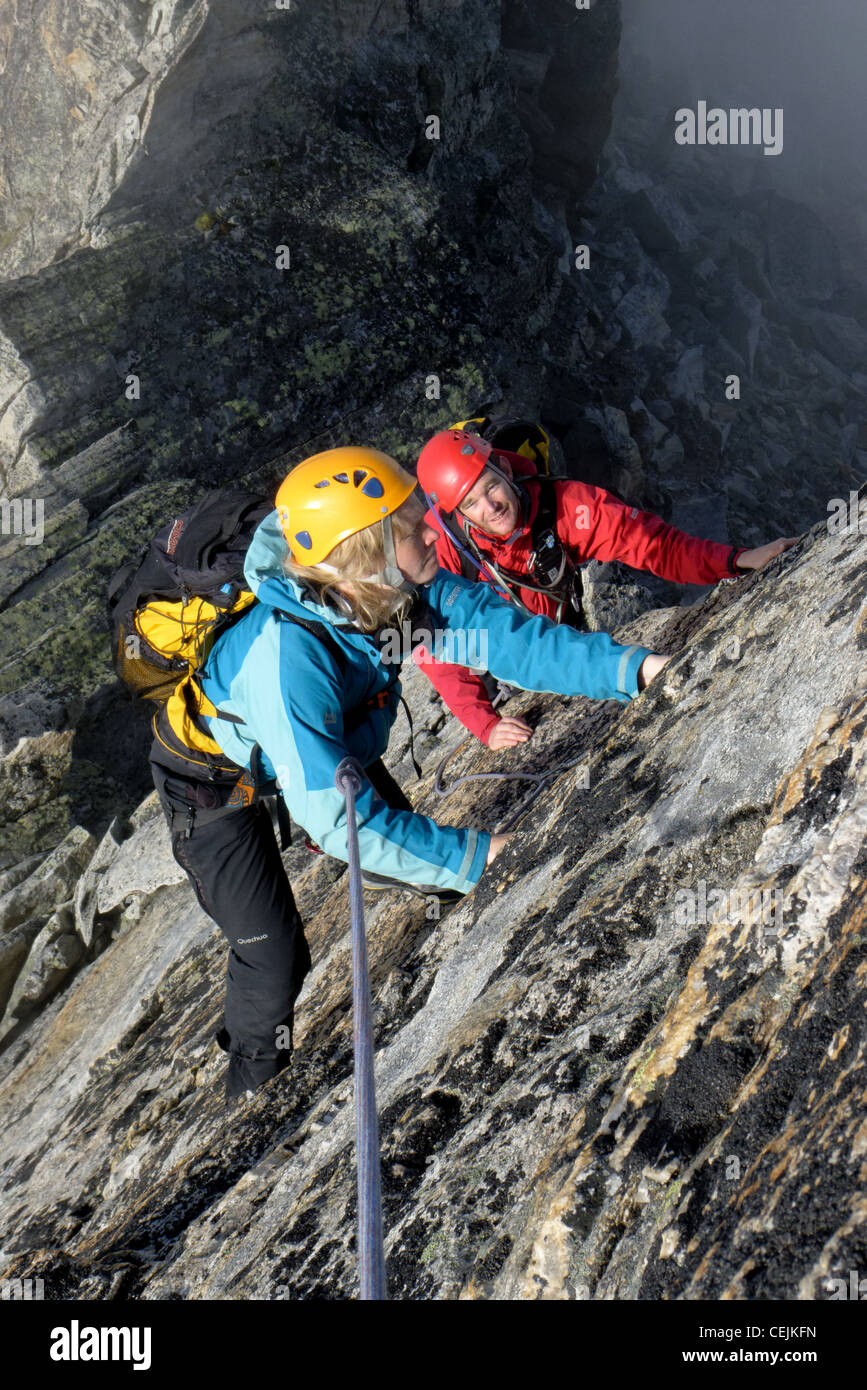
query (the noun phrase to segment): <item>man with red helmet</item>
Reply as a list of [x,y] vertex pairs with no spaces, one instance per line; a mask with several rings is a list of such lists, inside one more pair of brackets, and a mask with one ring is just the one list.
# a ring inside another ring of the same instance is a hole
[[[796,538],[781,538],[751,551],[697,538],[680,531],[650,513],[629,506],[604,489],[574,480],[543,477],[524,456],[500,449],[463,427],[440,431],[422,448],[416,473],[432,507],[427,519],[440,531],[437,552],[441,568],[486,582],[526,611],[582,627],[579,566],[588,560],[619,561],[676,583],[708,584],[760,568],[794,543]],[[414,656],[451,710],[471,732],[493,749],[525,742],[533,730],[524,719],[498,717],[483,678],[469,669],[431,660],[422,648]]]

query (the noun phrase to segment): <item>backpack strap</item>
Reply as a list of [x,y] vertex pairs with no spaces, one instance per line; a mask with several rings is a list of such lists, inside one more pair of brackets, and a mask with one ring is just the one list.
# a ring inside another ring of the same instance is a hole
[[[346,653],[333,636],[327,624],[314,619],[308,619],[280,610],[274,610],[280,612],[281,618],[304,628],[317,638],[333,656],[344,680],[348,664]],[[350,733],[363,722],[370,710],[384,707],[388,702],[390,694],[399,679],[399,667],[396,668],[387,686],[351,710],[346,711],[344,715],[344,729]],[[373,634],[361,634],[369,637]]]
[[557,499],[556,480],[549,476],[540,476],[538,480],[540,489],[539,504],[531,532],[533,547],[532,561],[544,560],[545,553],[549,551],[552,565],[559,564],[558,549],[562,554],[561,578],[550,592],[562,597],[563,603],[558,620],[580,629],[587,630],[587,621],[583,606],[583,578],[581,566],[573,563],[556,533],[557,511]]
[[311,633],[323,644],[333,657],[342,675],[346,674],[347,662],[346,654],[331,633],[327,624],[317,620],[304,618],[287,612],[281,609],[272,610],[284,621],[296,624]]
[[[210,781],[224,782],[229,776],[237,785],[226,805],[230,810],[265,796],[277,795],[277,813],[281,839],[281,851],[291,843],[289,816],[275,779],[265,779],[262,765],[262,749],[256,742],[251,750],[249,771],[222,753],[217,757],[203,749],[192,750],[181,742],[168,720],[166,706],[162,705],[152,718],[156,751],[151,758],[190,776]],[[281,619],[306,629],[330,651],[343,677],[347,670],[347,656],[325,623],[274,609]],[[361,724],[371,709],[384,707],[400,675],[397,668],[393,677],[385,688],[344,715],[344,728],[350,732]],[[202,714],[195,706],[193,690],[186,682],[183,686],[184,705],[190,721],[203,736],[213,741],[213,736]],[[210,717],[223,719],[238,725],[247,725],[241,716],[214,706]],[[200,667],[194,675],[200,676],[204,673]]]

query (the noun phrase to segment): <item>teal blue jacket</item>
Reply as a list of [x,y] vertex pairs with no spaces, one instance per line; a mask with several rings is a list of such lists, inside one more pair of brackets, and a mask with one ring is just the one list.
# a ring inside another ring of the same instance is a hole
[[[263,774],[276,778],[291,816],[326,853],[344,861],[348,858],[345,801],[334,785],[336,767],[348,753],[366,767],[384,753],[399,706],[400,685],[387,656],[372,638],[352,629],[349,619],[318,603],[282,570],[287,550],[275,509],[257,528],[246,558],[245,579],[260,602],[216,641],[206,665],[202,688],[214,705],[244,719],[241,726],[212,715],[207,721],[213,738],[232,761],[249,768],[253,744],[261,746]],[[605,633],[583,634],[539,616],[527,616],[484,586],[442,570],[420,591],[428,606],[433,630],[440,633],[432,651],[454,661],[455,653],[444,645],[465,633],[465,664],[523,689],[628,702],[637,695],[637,672],[649,649],[617,644]],[[427,816],[388,808],[367,782],[356,803],[362,868],[401,880],[467,892],[484,871],[491,836],[481,830],[441,826]],[[280,616],[295,613],[328,625],[345,658],[343,668],[318,637]],[[357,727],[344,728],[346,717],[382,691],[388,691],[383,707],[365,711]]]

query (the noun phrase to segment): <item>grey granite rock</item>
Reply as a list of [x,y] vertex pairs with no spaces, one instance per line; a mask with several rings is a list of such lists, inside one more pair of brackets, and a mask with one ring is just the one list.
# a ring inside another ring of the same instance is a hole
[[[515,837],[471,896],[437,922],[399,893],[381,897],[367,910],[375,1004],[389,1277],[395,1298],[718,1297],[753,1268],[748,1290],[793,1297],[859,1254],[862,1234],[824,1157],[858,1116],[846,1059],[860,1047],[844,1016],[861,1004],[850,950],[866,826],[862,813],[864,686],[861,584],[865,540],[821,528],[761,576],[722,585],[693,609],[646,615],[620,634],[679,654],[631,708],[520,694],[509,706],[538,724],[533,740],[504,759],[472,746],[454,760],[450,782],[470,770],[551,769],[547,790],[528,804],[526,787],[506,781],[460,785],[435,814],[492,825],[523,805]],[[129,887],[141,893],[142,913],[0,1057],[8,1202],[6,1273],[53,1271],[60,1292],[114,1287],[99,1253],[130,1246],[150,1253],[125,1266],[123,1288],[141,1298],[350,1296],[355,1278],[347,1214],[355,1184],[350,1096],[348,922],[345,877],[320,895],[321,860],[298,880],[315,965],[299,1003],[295,1062],[227,1125],[220,1115],[220,1059],[208,1038],[219,1009],[222,944],[186,884],[137,883],[129,839]],[[793,1239],[799,1204],[773,1202],[780,1105],[793,1128],[792,1182],[814,1184],[811,1234]],[[780,896],[777,919],[746,921],[728,915],[773,888]],[[59,1146],[75,1156],[59,1187],[52,1157]],[[826,1053],[843,1089],[836,1100],[818,1065]],[[727,1195],[734,1189],[754,1214],[739,1224]],[[416,804],[433,811],[432,773],[427,771]],[[792,1082],[808,1075],[825,1111]],[[819,1034],[798,1023],[806,1008],[823,1021]],[[49,1254],[27,1253],[31,1227]],[[167,833],[150,812],[139,828]],[[856,1150],[843,1160],[854,1183]]]
[[[858,369],[864,300],[823,223],[797,203],[700,175],[632,111],[605,152],[616,82],[619,5],[598,4],[565,24],[562,0],[260,5],[240,1],[60,3],[1,19],[0,476],[7,500],[45,502],[45,538],[31,546],[3,517],[0,658],[0,1007],[12,999],[0,1052],[5,1277],[45,1277],[48,1298],[341,1298],[355,1294],[347,872],[296,839],[284,858],[313,949],[291,1068],[227,1121],[221,1109],[222,1056],[214,1044],[227,948],[178,867],[147,774],[150,710],[130,707],[113,680],[104,611],[106,582],[172,512],[225,480],[269,490],[306,454],[358,437],[411,464],[430,431],[484,406],[543,418],[556,434],[553,471],[604,486],[696,533],[745,545],[806,530],[864,481],[867,379]],[[417,808],[449,823],[518,828],[470,897],[448,913],[396,891],[369,903],[390,1289],[399,1298],[817,1298],[840,1269],[865,1266],[863,1186],[864,538],[819,527],[766,572],[699,594],[612,569],[592,581],[599,624],[677,657],[631,707],[517,693],[505,707],[536,726],[529,744],[495,755],[464,734],[413,667],[404,673],[424,774],[415,780],[401,714],[388,759]],[[781,895],[777,921],[743,920],[750,892]]]

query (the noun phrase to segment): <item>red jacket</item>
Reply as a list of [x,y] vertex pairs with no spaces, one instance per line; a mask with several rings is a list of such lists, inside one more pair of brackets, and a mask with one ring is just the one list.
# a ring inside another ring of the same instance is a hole
[[[627,505],[602,488],[577,481],[557,479],[554,484],[557,496],[556,533],[574,564],[589,560],[618,561],[677,583],[708,584],[743,573],[733,566],[743,549],[693,537],[674,528],[655,515]],[[432,661],[423,647],[413,653],[418,665],[428,676],[451,711],[474,734],[486,743],[500,716],[494,710],[481,677],[465,667]],[[514,476],[526,485],[530,498],[529,520],[507,541],[484,533],[464,520],[481,552],[508,571],[527,574],[532,545],[531,528],[538,511],[540,488],[534,464],[519,454],[497,450],[511,464]],[[522,588],[518,593],[528,611],[555,618],[557,602],[544,594]],[[441,568],[460,574],[460,555],[450,538],[442,533],[436,547]],[[437,514],[429,511],[425,519],[440,530]],[[480,580],[493,584],[491,577],[482,570]]]

